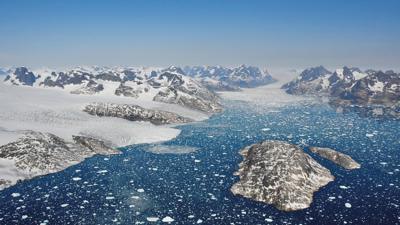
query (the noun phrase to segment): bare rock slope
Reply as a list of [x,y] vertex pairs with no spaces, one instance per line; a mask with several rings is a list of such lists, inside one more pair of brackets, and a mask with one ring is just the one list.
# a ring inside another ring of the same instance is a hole
[[188,118],[183,117],[171,112],[156,110],[148,109],[135,105],[126,104],[104,103],[92,103],[88,105],[82,110],[92,115],[101,116],[114,117],[126,119],[132,121],[147,121],[157,125],[167,124],[192,122],[192,120]]
[[358,169],[362,166],[354,160],[349,156],[345,154],[341,153],[329,148],[311,147],[309,148],[312,152],[317,154],[324,158],[325,158],[339,165],[340,166],[350,170],[354,169]]
[[56,172],[63,170],[72,165],[76,164],[93,155],[98,154],[106,155],[119,153],[119,151],[109,147],[101,141],[94,138],[79,136],[73,136],[73,142],[69,142],[55,135],[48,133],[44,133],[32,131],[27,131],[24,136],[17,140],[0,147],[0,162],[2,162],[0,168],[0,190],[10,186],[21,180],[28,179],[38,176]]
[[297,146],[285,142],[277,141],[266,141],[246,147],[240,152],[244,159],[239,166],[240,167],[236,174],[241,179],[230,188],[233,194],[274,205],[277,208],[284,211],[291,211],[304,209],[310,206],[313,198],[313,193],[335,179],[328,169],[322,166]]

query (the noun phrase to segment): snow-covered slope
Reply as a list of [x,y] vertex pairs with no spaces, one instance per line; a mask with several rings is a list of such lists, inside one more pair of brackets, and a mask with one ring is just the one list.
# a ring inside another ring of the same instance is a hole
[[93,102],[100,102],[122,104],[134,104],[149,109],[169,111],[194,120],[200,120],[208,118],[206,114],[177,105],[161,103],[150,100],[121,97],[113,95],[73,95],[66,92],[59,88],[36,88],[28,86],[23,86],[5,85],[0,82],[0,145],[16,140],[24,130],[32,130],[42,132],[51,133],[67,140],[71,139],[72,135],[86,134],[113,143],[113,146],[123,146],[133,144],[149,142],[156,142],[170,139],[179,134],[179,130],[164,126],[155,126],[148,122],[133,122],[118,118],[106,117],[102,118],[90,115],[83,111],[84,107]]
[[102,67],[78,67],[70,70],[60,71],[53,71],[46,68],[32,71],[25,67],[20,67],[9,73],[4,82],[7,84],[29,86],[41,88],[52,88],[64,90],[73,94],[77,94],[107,96],[122,96],[144,100],[151,100],[173,104],[178,104],[189,108],[211,113],[220,111],[221,109],[217,96],[200,83],[189,77],[178,67],[173,66],[165,69],[157,68],[148,68],[140,67],[136,68],[128,67],[118,67],[114,68]]
[[[196,121],[208,118],[209,114],[193,109],[198,106],[205,107],[194,101],[203,100],[202,104],[210,103],[215,97],[214,93],[208,91],[189,78],[176,74],[171,78],[165,73],[152,77],[144,70],[132,77],[133,70],[119,72],[115,70],[111,72],[95,74],[86,70],[71,70],[64,72],[50,72],[37,74],[25,68],[18,68],[7,77],[5,82],[0,82],[0,189],[14,184],[19,180],[27,179],[64,169],[69,166],[75,164],[92,155],[105,152],[91,151],[92,147],[97,147],[104,143],[111,147],[118,147],[135,144],[165,141],[174,138],[181,132],[177,129],[163,124]],[[125,97],[126,91],[120,90],[120,97],[114,91],[122,85],[133,85],[142,86],[141,81],[142,74],[145,78],[149,89],[133,97]],[[177,95],[170,99],[180,100],[175,104],[169,104],[153,100],[160,91],[166,89],[176,91]],[[96,113],[88,113],[84,111],[93,102],[100,102],[96,105],[105,106],[106,110],[102,111],[107,113],[99,114],[100,107],[95,108]],[[183,99],[193,100],[194,104],[179,103]],[[130,79],[126,82],[112,80],[123,79]],[[200,109],[208,112],[208,108],[195,108]],[[76,136],[82,137],[77,143]],[[87,141],[94,139],[100,142]],[[111,105],[116,109],[111,111]]]

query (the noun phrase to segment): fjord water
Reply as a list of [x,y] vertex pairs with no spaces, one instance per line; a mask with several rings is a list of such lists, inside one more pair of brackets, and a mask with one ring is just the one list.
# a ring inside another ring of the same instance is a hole
[[[227,101],[227,110],[203,122],[184,125],[179,127],[183,132],[176,138],[161,144],[161,150],[172,146],[165,155],[159,153],[163,151],[147,151],[150,145],[144,144],[125,147],[120,155],[93,157],[64,171],[23,182],[0,192],[0,224],[165,224],[162,220],[178,224],[371,224],[400,224],[400,153],[400,122],[389,119],[364,118],[352,113],[340,114],[325,104],[303,104],[286,106],[278,108],[261,108],[250,103]],[[238,153],[243,147],[266,139],[273,140],[282,140],[301,145],[321,164],[331,170],[336,179],[318,191],[310,208],[294,212],[282,212],[269,205],[232,195],[229,188],[239,179],[233,175],[242,159]],[[349,155],[361,164],[361,169],[350,171],[340,168],[336,165],[309,152],[307,145],[333,148]],[[178,154],[173,154],[173,146],[180,146]],[[190,147],[185,151],[184,146]]]

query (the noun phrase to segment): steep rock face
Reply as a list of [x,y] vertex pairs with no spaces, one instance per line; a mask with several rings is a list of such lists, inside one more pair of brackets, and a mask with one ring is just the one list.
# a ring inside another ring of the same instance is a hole
[[[159,92],[154,96],[153,100],[161,102],[179,104],[187,107],[205,112],[219,112],[223,109],[219,103],[219,98],[212,92],[197,82],[181,74],[174,72],[166,71],[161,74],[157,77],[151,79],[151,86],[158,88]],[[180,69],[175,71],[181,71]]]
[[312,152],[317,154],[324,158],[325,158],[349,170],[356,169],[358,169],[362,166],[354,160],[349,156],[343,153],[338,152],[332,149],[327,148],[313,147],[309,147]]
[[327,83],[327,79],[332,73],[326,69],[322,66],[311,68],[305,70],[294,80],[282,86],[282,88],[286,90],[287,93],[292,94],[312,94],[321,92],[326,91],[328,85]]
[[37,78],[34,74],[25,67],[18,67],[20,68],[16,68],[14,72],[10,75],[8,75],[5,79],[5,81],[15,85],[22,85],[33,86]]
[[68,142],[58,136],[48,133],[29,131],[22,137],[16,141],[0,146],[0,161],[4,163],[0,170],[0,190],[14,184],[19,180],[29,179],[38,176],[60,171],[70,166],[78,163],[82,161],[86,158],[98,154],[102,154],[106,155],[119,153],[119,151],[105,145],[102,141],[92,138],[77,136],[73,138],[75,142]]
[[386,104],[391,105],[391,103],[396,103],[400,102],[400,74],[397,74],[392,71],[385,72],[378,71],[367,76],[354,82],[351,87],[341,92],[339,96],[343,99],[350,100],[355,103],[368,104],[366,103],[377,104]]
[[277,141],[266,141],[249,146],[242,150],[241,154],[245,159],[239,164],[239,170],[235,173],[241,179],[230,188],[233,194],[274,205],[277,208],[284,211],[293,211],[307,208],[311,204],[314,192],[335,179],[329,171],[314,160],[301,149],[297,146],[285,142]]
[[163,111],[146,109],[142,107],[135,105],[122,104],[104,103],[93,103],[86,106],[83,110],[84,111],[92,115],[101,116],[114,117],[126,119],[132,121],[148,121],[156,125],[192,122],[192,120],[178,115],[174,113]]

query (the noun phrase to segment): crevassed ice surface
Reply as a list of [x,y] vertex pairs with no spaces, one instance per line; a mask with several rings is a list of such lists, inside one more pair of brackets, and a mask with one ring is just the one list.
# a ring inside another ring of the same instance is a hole
[[[12,187],[0,192],[0,224],[164,224],[169,221],[173,224],[353,224],[400,224],[400,191],[399,187],[400,171],[400,121],[366,118],[351,113],[343,115],[323,104],[287,106],[278,109],[256,108],[251,103],[226,102],[233,106],[204,122],[181,126],[182,133],[176,138],[162,145],[180,146],[179,151],[187,154],[156,154],[145,151],[150,145],[144,144],[122,148],[123,154],[106,157],[98,156],[86,160],[61,172],[22,182]],[[316,193],[311,208],[295,212],[280,212],[272,206],[232,195],[228,189],[239,179],[233,175],[242,159],[238,153],[243,147],[266,139],[284,140],[296,144],[329,147],[348,154],[361,164],[361,169],[350,171],[344,170],[331,162],[312,155],[319,162],[330,170],[336,179]],[[184,151],[184,146],[189,146],[188,151]]]

